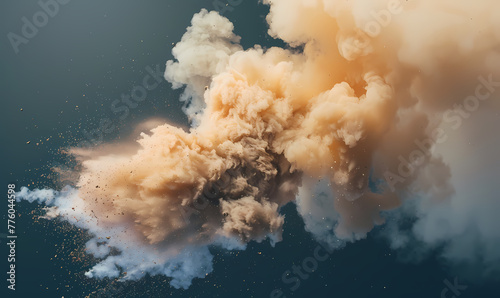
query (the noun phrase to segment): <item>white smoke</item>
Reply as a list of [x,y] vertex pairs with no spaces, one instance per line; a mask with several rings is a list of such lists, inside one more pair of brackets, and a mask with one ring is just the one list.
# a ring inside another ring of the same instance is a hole
[[[120,278],[120,280],[138,280],[147,274],[154,275],[161,274],[172,277],[171,285],[176,288],[188,288],[194,278],[203,278],[212,271],[212,261],[213,257],[206,246],[189,246],[183,247],[182,251],[166,250],[159,250],[152,246],[145,245],[133,235],[132,229],[125,226],[107,227],[103,229],[100,225],[98,219],[92,214],[84,214],[77,207],[84,204],[79,195],[77,190],[67,187],[60,192],[52,190],[29,190],[23,186],[17,194],[17,201],[26,200],[30,202],[36,201],[50,207],[54,215],[80,228],[85,229],[93,236],[86,244],[87,252],[102,260],[84,275],[88,277],[104,278],[102,277]],[[120,250],[120,255],[110,255],[110,247]]]
[[225,18],[221,18],[217,12],[208,12],[203,9],[200,13],[195,15],[192,20],[192,26],[188,27],[186,32],[179,43],[173,48],[172,53],[177,61],[168,60],[165,74],[165,78],[172,83],[172,87],[175,89],[187,86],[184,90],[181,101],[185,102],[184,111],[190,118],[195,126],[199,121],[199,115],[205,107],[203,96],[205,90],[209,85],[213,76],[224,71],[228,63],[229,57],[236,52],[243,50],[239,44],[240,38],[233,33],[233,24]]

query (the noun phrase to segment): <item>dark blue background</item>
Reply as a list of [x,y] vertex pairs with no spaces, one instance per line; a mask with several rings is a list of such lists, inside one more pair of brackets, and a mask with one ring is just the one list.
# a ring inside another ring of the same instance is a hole
[[[7,36],[10,31],[21,35],[22,17],[30,18],[41,9],[36,1],[0,1],[1,40],[0,45],[2,146],[1,185],[7,193],[7,183],[33,187],[55,187],[49,168],[68,162],[59,149],[77,145],[86,139],[85,133],[99,129],[99,120],[109,118],[117,129],[103,135],[105,141],[112,141],[127,137],[138,123],[151,117],[159,117],[180,125],[187,125],[187,120],[180,110],[179,91],[173,91],[165,81],[122,120],[111,109],[111,103],[141,83],[147,66],[163,65],[170,59],[173,43],[179,41],[194,14],[202,8],[215,9],[213,0],[194,0],[190,1],[74,0],[61,7],[59,12],[26,44],[21,44],[16,55]],[[441,297],[441,291],[445,288],[444,279],[452,280],[456,277],[469,287],[459,297],[500,297],[499,286],[494,284],[474,284],[463,281],[433,255],[419,263],[402,262],[383,240],[371,236],[335,252],[302,282],[296,291],[282,281],[283,273],[312,255],[317,244],[303,228],[303,223],[292,203],[281,210],[286,216],[284,240],[272,248],[269,243],[249,243],[247,251],[233,252],[214,249],[214,271],[204,279],[196,279],[189,290],[177,290],[170,287],[165,276],[148,277],[136,282],[118,283],[112,280],[88,280],[83,274],[96,262],[82,251],[88,235],[64,223],[39,219],[40,207],[22,202],[17,207],[17,291],[7,291],[6,273],[2,273],[1,297],[209,297],[267,297],[275,289],[280,289],[286,297]],[[254,1],[245,0],[242,4],[228,7],[223,13],[234,23],[245,49],[257,43],[268,47],[283,44],[266,36],[266,7]],[[0,231],[1,240],[0,271],[7,272],[6,221],[7,200],[0,204],[2,219]]]

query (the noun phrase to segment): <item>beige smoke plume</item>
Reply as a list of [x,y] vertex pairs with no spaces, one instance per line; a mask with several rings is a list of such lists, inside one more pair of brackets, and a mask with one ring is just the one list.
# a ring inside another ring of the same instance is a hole
[[[491,92],[500,69],[500,3],[494,0],[481,2],[449,0],[376,1],[264,0],[271,8],[267,19],[271,36],[285,40],[293,49],[255,47],[243,50],[230,22],[216,13],[203,10],[194,16],[191,27],[172,51],[177,61],[168,61],[165,75],[175,88],[186,86],[186,110],[194,124],[189,132],[165,123],[140,136],[140,150],[125,154],[119,151],[105,154],[93,153],[83,163],[84,168],[78,183],[81,211],[96,218],[100,227],[127,226],[136,238],[158,247],[204,246],[225,239],[237,239],[240,245],[252,240],[260,241],[268,237],[279,241],[284,220],[278,209],[296,198],[305,176],[304,187],[309,187],[311,179],[325,181],[331,188],[335,216],[334,234],[337,239],[352,240],[364,237],[375,226],[385,222],[380,212],[401,206],[404,192],[409,190],[434,194],[429,204],[448,200],[454,191],[449,182],[450,171],[440,156],[431,150],[415,159],[412,154],[421,139],[429,149],[438,141],[434,131],[443,126],[444,115],[483,85],[481,92]],[[316,198],[300,197],[303,215]],[[481,108],[498,108],[497,101],[481,101]],[[397,169],[406,167],[414,168],[412,175],[402,175]],[[384,180],[376,190],[370,179]],[[401,157],[411,162],[402,164]]]

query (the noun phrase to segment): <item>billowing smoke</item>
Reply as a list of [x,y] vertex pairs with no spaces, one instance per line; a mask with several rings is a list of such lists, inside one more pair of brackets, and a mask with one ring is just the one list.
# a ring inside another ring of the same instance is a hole
[[[18,196],[31,201],[36,199],[50,207],[48,216],[59,216],[94,235],[86,250],[102,260],[86,274],[90,277],[118,277],[135,280],[147,273],[171,275],[173,286],[187,288],[194,277],[202,278],[213,269],[208,246],[215,245],[231,249],[244,249],[248,241],[280,241],[284,217],[278,212],[286,203],[295,202],[308,230],[319,240],[335,247],[363,238],[376,226],[388,220],[384,233],[394,249],[416,244],[420,250],[441,249],[445,258],[457,264],[477,266],[487,276],[500,269],[500,232],[496,212],[500,206],[495,190],[496,174],[500,167],[496,154],[499,144],[496,130],[499,109],[497,89],[500,85],[500,2],[492,0],[477,2],[462,0],[377,1],[263,0],[269,7],[269,34],[286,42],[290,48],[242,48],[230,22],[216,13],[203,10],[193,17],[192,25],[173,50],[175,61],[168,61],[165,77],[176,88],[184,87],[185,110],[193,124],[189,132],[165,123],[140,136],[138,150],[124,150],[119,147],[91,150],[74,149],[70,152],[79,157],[83,166],[76,189],[21,191]],[[110,254],[110,247],[116,248],[121,254]]]

